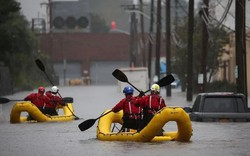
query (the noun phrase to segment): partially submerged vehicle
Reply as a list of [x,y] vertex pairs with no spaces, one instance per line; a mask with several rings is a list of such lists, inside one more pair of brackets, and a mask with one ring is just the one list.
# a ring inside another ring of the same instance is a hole
[[185,110],[189,113],[191,121],[204,121],[202,122],[208,121],[206,122],[215,121],[223,121],[244,122],[249,122],[250,120],[250,114],[248,106],[244,95],[239,93],[223,92],[213,92],[209,93],[202,93],[198,94],[192,107],[193,108],[190,108],[186,107]]

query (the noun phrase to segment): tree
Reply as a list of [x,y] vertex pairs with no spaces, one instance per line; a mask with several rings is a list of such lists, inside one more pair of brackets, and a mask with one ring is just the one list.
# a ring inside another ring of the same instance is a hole
[[96,33],[103,33],[107,32],[105,33],[109,32],[110,29],[108,25],[107,25],[105,20],[100,18],[100,16],[99,15],[91,14],[91,24],[90,26],[91,32]]
[[44,57],[39,55],[37,45],[37,39],[35,35],[29,28],[29,24],[23,15],[20,14],[20,4],[14,0],[0,0],[0,32],[1,36],[0,41],[0,65],[5,66],[9,68],[12,81],[13,87],[18,88],[31,88],[37,85],[41,85],[45,83],[44,79],[41,79],[41,75],[37,72],[39,72],[34,62],[35,58],[40,57]]
[[219,28],[217,29],[211,29],[210,31],[211,35],[209,41],[209,45],[210,45],[208,50],[209,53],[207,61],[207,72],[211,73],[210,74],[210,79],[209,77],[208,82],[211,82],[211,77],[217,72],[219,65],[218,55],[219,56],[221,56],[224,51],[223,47],[227,44],[229,43],[229,35],[223,28]]
[[[223,52],[223,47],[227,44],[229,40],[227,31],[223,28],[215,27],[210,27],[208,28],[209,34],[208,53],[207,57],[206,72],[209,73],[210,77],[208,80],[209,83],[216,72],[218,69],[219,65],[218,58],[224,51]],[[195,30],[193,37],[193,57],[194,57],[193,61],[194,71],[193,69],[194,80],[195,84],[196,84],[198,77],[200,63],[201,47],[201,22],[199,18],[200,17],[195,17],[195,26],[194,30]],[[187,49],[186,51],[187,46],[183,46],[185,47],[181,47],[177,48],[177,51],[175,55],[175,61],[173,64],[173,69],[175,69],[175,73],[179,75],[182,82],[185,82],[186,74],[186,68],[190,68],[191,67],[186,67],[187,63],[186,61],[190,61],[188,60],[187,59]],[[180,26],[180,28],[178,28],[178,34],[181,38],[182,42],[187,40],[188,21],[187,23],[187,19],[183,26]]]

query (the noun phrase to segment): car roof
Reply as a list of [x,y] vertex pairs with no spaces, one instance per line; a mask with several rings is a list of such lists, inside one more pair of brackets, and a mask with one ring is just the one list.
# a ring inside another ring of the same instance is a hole
[[245,95],[241,93],[227,92],[210,92],[206,93],[200,93],[197,95],[204,96],[243,96]]

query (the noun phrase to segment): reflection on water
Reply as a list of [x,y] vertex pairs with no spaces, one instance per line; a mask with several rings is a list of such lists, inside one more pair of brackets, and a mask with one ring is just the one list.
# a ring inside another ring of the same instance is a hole
[[[185,143],[173,141],[171,142],[152,142],[146,143],[136,142],[100,141],[96,139],[96,128],[97,122],[89,129],[83,132],[78,129],[78,124],[84,121],[83,119],[69,122],[41,123],[35,123],[13,124],[9,124],[9,115],[12,107],[12,103],[0,105],[0,155],[3,156],[43,156],[48,155],[55,156],[59,155],[62,156],[77,155],[100,156],[120,155],[118,156],[137,155],[149,156],[176,155],[196,156],[205,155],[227,155],[231,156],[240,155],[249,155],[250,150],[248,146],[250,138],[250,123],[210,123],[192,122],[193,130],[193,135],[190,142]],[[106,109],[112,108],[123,96],[122,94],[117,92],[117,88],[114,86],[76,86],[74,87],[60,87],[61,94],[70,97],[74,97],[74,101],[73,106],[75,110],[75,114],[81,118],[87,119],[96,118]],[[179,105],[184,106],[189,104],[185,100],[185,95],[178,91],[174,90],[171,98],[167,98],[168,105]],[[172,131],[177,129],[175,122],[169,122],[164,127],[165,130]],[[6,96],[11,99],[21,99],[29,92],[22,92],[11,96]]]

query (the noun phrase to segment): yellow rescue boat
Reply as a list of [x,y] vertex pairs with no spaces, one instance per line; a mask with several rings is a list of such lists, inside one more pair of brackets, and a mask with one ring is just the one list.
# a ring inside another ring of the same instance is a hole
[[43,114],[35,105],[28,101],[25,101],[21,102],[17,102],[13,107],[10,114],[10,122],[12,123],[16,123],[27,122],[27,116],[21,116],[22,111],[23,112],[26,112],[30,114],[33,118],[35,120],[30,120],[33,122],[55,122],[66,121],[70,121],[75,119],[75,117],[73,114],[74,111],[71,103],[68,103],[64,106],[57,108],[63,110],[63,114],[61,115],[51,116]]
[[[137,141],[141,142],[160,141],[175,141],[186,142],[190,141],[190,139],[192,135],[192,127],[190,119],[188,114],[180,107],[166,107],[159,111],[152,119],[145,128],[140,131],[141,132],[111,132],[111,127],[113,123],[118,123],[122,124],[122,118],[123,112],[121,111],[117,113],[112,112],[104,116],[99,120],[97,128],[97,139],[107,141]],[[156,136],[158,133],[168,121],[175,121],[179,130],[172,132],[165,132],[164,131],[163,136]],[[108,112],[109,110],[105,111]]]

